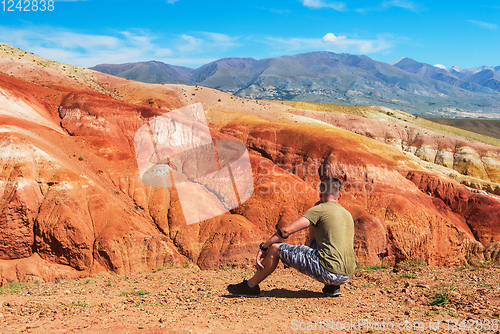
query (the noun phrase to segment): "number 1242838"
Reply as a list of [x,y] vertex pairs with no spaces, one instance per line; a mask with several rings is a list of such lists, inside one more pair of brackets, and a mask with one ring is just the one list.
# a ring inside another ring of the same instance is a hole
[[5,12],[34,12],[41,11],[39,12],[50,11],[54,11],[55,8],[53,0],[16,0],[18,1],[10,0],[1,0],[2,10]]

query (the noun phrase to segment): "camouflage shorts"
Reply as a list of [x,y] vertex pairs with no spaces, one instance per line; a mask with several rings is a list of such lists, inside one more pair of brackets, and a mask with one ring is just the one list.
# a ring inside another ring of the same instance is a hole
[[340,285],[346,283],[350,277],[336,274],[333,273],[324,268],[319,262],[318,250],[314,246],[313,248],[303,245],[293,246],[282,242],[278,250],[281,261],[285,264],[297,270],[302,273],[311,277],[325,284],[332,285]]

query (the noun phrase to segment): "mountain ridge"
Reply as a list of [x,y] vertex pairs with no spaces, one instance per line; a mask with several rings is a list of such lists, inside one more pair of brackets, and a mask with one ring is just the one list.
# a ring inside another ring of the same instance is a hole
[[263,59],[229,57],[213,61],[194,69],[180,67],[157,62],[145,62],[109,65],[102,64],[91,68],[98,71],[138,81],[150,83],[180,83],[205,86],[246,98],[304,101],[308,102],[337,103],[351,105],[379,105],[403,110],[420,116],[460,118],[473,117],[500,118],[500,66],[494,67],[484,66],[472,69],[461,69],[455,66],[447,70],[407,58],[401,58],[391,63],[378,62],[367,56],[320,51]]
[[[162,62],[152,60],[150,61],[136,63],[114,64],[101,64],[91,68],[103,73],[143,82],[150,83],[158,83],[166,80],[173,81],[168,83],[187,83],[189,80],[189,75],[193,70],[187,67],[177,66],[166,64]],[[151,73],[151,70],[156,70],[156,72]]]

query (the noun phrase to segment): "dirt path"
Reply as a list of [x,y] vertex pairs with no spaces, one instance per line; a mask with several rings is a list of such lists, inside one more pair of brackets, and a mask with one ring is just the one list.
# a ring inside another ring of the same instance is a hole
[[342,287],[343,296],[336,298],[324,297],[321,292],[321,284],[291,269],[279,269],[266,281],[261,284],[262,298],[237,298],[227,295],[226,284],[238,282],[252,275],[254,269],[200,270],[196,268],[167,268],[151,273],[100,276],[83,279],[24,285],[8,284],[0,288],[0,333],[7,333],[262,333],[291,333],[304,331],[366,333],[380,332],[433,333],[453,332],[476,333],[500,333],[500,269],[490,268],[485,269],[463,268],[455,269],[431,268],[402,270],[396,273],[389,269],[359,271],[351,281]]

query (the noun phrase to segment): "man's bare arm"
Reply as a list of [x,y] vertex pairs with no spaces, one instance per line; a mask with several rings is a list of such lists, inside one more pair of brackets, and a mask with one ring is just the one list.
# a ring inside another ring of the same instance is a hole
[[[262,245],[264,248],[268,248],[270,246],[275,243],[281,242],[290,235],[299,231],[307,228],[313,224],[305,217],[300,217],[300,218],[280,229],[281,233],[284,238],[281,237],[276,233],[267,241]],[[256,259],[256,265],[257,269],[263,269],[264,267],[261,261],[264,257],[264,252],[259,248]]]
[[[312,225],[312,224],[308,219],[304,217],[301,217],[291,223],[280,229],[283,237],[287,238],[291,235]],[[284,239],[279,236],[280,235],[275,234],[266,242],[265,242],[263,246],[267,248],[268,247],[272,244],[279,242],[283,242]]]

